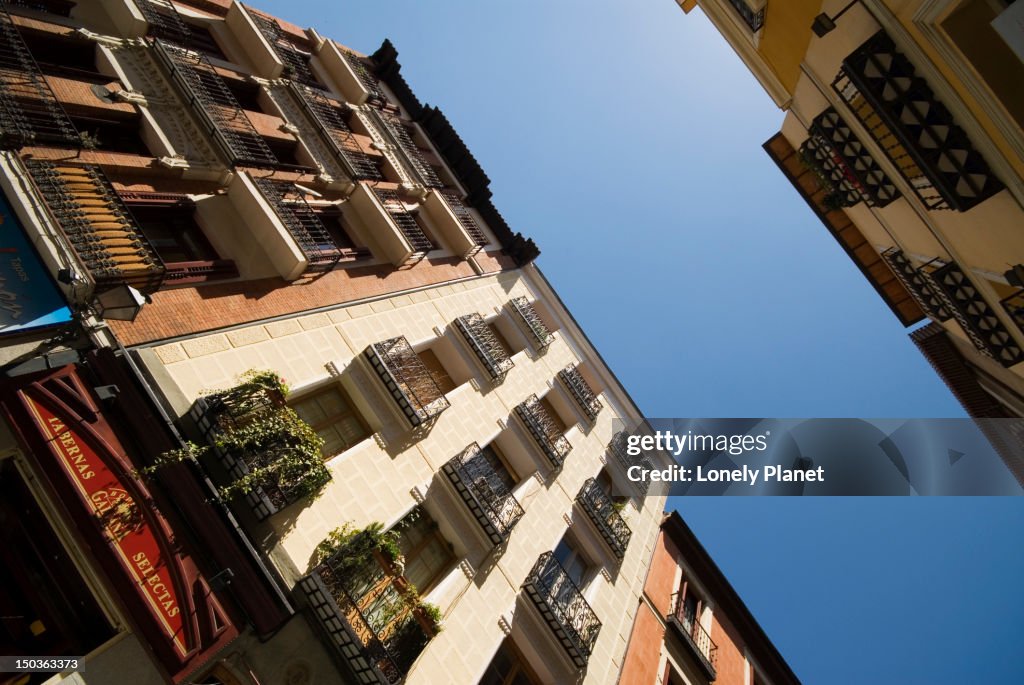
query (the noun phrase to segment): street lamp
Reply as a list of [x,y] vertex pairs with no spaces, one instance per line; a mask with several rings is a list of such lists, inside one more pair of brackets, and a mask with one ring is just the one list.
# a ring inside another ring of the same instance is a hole
[[95,296],[97,314],[104,319],[134,321],[144,304],[150,301],[148,297],[129,285],[123,284],[102,292]]
[[812,29],[818,37],[823,37],[836,28],[836,21],[851,8],[861,0],[852,0],[836,14],[831,17],[826,13],[822,13],[816,16],[812,24]]

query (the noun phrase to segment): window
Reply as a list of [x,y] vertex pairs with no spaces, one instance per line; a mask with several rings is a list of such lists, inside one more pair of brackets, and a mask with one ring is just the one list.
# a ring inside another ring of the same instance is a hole
[[329,456],[340,454],[370,436],[372,432],[358,412],[350,399],[336,383],[327,387],[289,402],[289,406],[297,413],[300,418],[311,426],[324,441],[323,454]]
[[582,590],[588,580],[588,569],[592,565],[579,549],[579,545],[567,532],[563,537],[554,551],[554,556],[578,589]]
[[264,112],[259,102],[260,90],[260,86],[254,82],[237,78],[223,77],[224,84],[234,97],[242,109],[255,112]]
[[601,489],[611,500],[616,511],[620,511],[629,500],[629,496],[615,495],[615,490],[613,478],[607,468],[600,472],[596,480],[597,484]]
[[343,252],[343,259],[359,259],[373,256],[368,248],[357,243],[345,222],[342,212],[335,206],[323,208],[311,207],[321,222],[337,248]]
[[491,487],[497,491],[503,486],[505,492],[510,492],[517,482],[517,477],[504,456],[494,443],[480,449],[466,464],[466,468],[469,473],[488,473],[488,480],[497,479],[499,488]]
[[445,368],[440,361],[435,353],[431,349],[426,349],[416,353],[425,366],[442,394],[446,394],[457,387]]
[[684,576],[678,595],[675,616],[688,629],[692,629],[695,624],[699,625],[704,603]]
[[557,430],[557,433],[548,437],[556,437],[564,434],[567,427],[559,414],[555,409],[547,397],[539,399],[540,404],[549,415],[553,424],[553,429]]
[[144,156],[149,156],[150,152],[143,141],[140,134],[140,123],[137,115],[131,115],[126,118],[120,119],[77,115],[68,113],[72,122],[83,138],[83,146],[104,151],[120,152]]
[[500,331],[494,322],[486,324],[498,344],[507,356],[511,357],[514,353],[512,347],[507,339]]
[[506,639],[501,645],[478,684],[479,685],[539,685],[541,681],[532,671],[521,653],[510,639]]
[[92,41],[84,40],[19,27],[22,37],[43,74],[61,77],[98,84],[107,84],[117,79],[101,73],[95,67],[96,44]]
[[209,243],[202,230],[194,220],[194,205],[190,202],[184,201],[180,203],[148,204],[129,203],[129,208],[143,232],[165,264],[171,265],[176,263],[200,261],[213,261],[218,259],[218,255]]
[[225,54],[221,49],[216,40],[210,28],[194,24],[188,24],[189,35],[186,47],[224,61],[229,61]]
[[405,558],[405,576],[417,589],[421,595],[425,594],[437,584],[456,559],[451,546],[441,534],[435,521],[420,507],[416,507],[394,527],[400,534],[400,547]]

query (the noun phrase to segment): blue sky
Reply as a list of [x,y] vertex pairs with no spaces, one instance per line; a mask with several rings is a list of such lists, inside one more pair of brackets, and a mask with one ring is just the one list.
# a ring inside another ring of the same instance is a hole
[[[907,338],[907,333],[759,147],[781,127],[782,115],[700,11],[685,16],[672,0],[522,0],[511,4],[474,0],[369,0],[334,2],[259,0],[254,5],[370,54],[389,36],[399,50],[403,73],[421,100],[442,108],[492,180],[495,203],[514,229],[534,238],[543,251],[538,263],[641,408],[650,417],[957,417],[964,413]],[[772,500],[693,498],[675,503],[805,684],[1016,683],[1024,681],[1024,658],[1014,640],[1024,634],[1024,556],[1012,554],[1024,533],[1024,499]]]

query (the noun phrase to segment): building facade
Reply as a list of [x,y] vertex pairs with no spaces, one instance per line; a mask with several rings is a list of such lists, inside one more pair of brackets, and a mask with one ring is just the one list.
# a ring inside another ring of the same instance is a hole
[[[1024,101],[1018,84],[1024,79],[1023,5],[1002,0],[835,1],[691,0],[678,2],[685,12],[700,6],[786,115],[780,132],[763,146],[905,327],[929,320],[929,325],[913,332],[912,338],[974,418],[1019,418],[1024,416],[1024,238],[1019,229],[1024,221]],[[1016,477],[1024,483],[1024,464],[1017,436],[998,435],[992,439]]]
[[729,583],[678,513],[674,512],[665,518],[651,562],[619,682],[623,685],[693,685],[713,683],[720,685],[798,685],[799,681],[767,637]]
[[535,244],[509,228],[490,200],[489,181],[441,111],[421,104],[403,79],[394,46],[387,42],[371,56],[360,55],[329,39],[230,0],[18,0],[0,3],[0,184],[3,194],[4,267],[0,444],[2,653],[84,659],[84,668],[53,676],[0,674],[0,683],[294,685],[340,683],[614,683],[619,675],[666,500],[628,487],[616,435],[641,423],[640,413],[534,264]]

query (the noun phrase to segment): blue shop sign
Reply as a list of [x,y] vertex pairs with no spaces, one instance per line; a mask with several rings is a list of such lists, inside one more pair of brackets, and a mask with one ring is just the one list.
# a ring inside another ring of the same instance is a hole
[[69,322],[72,317],[63,295],[51,278],[35,250],[28,240],[20,222],[12,210],[4,194],[0,191],[0,335],[16,333],[30,329]]

